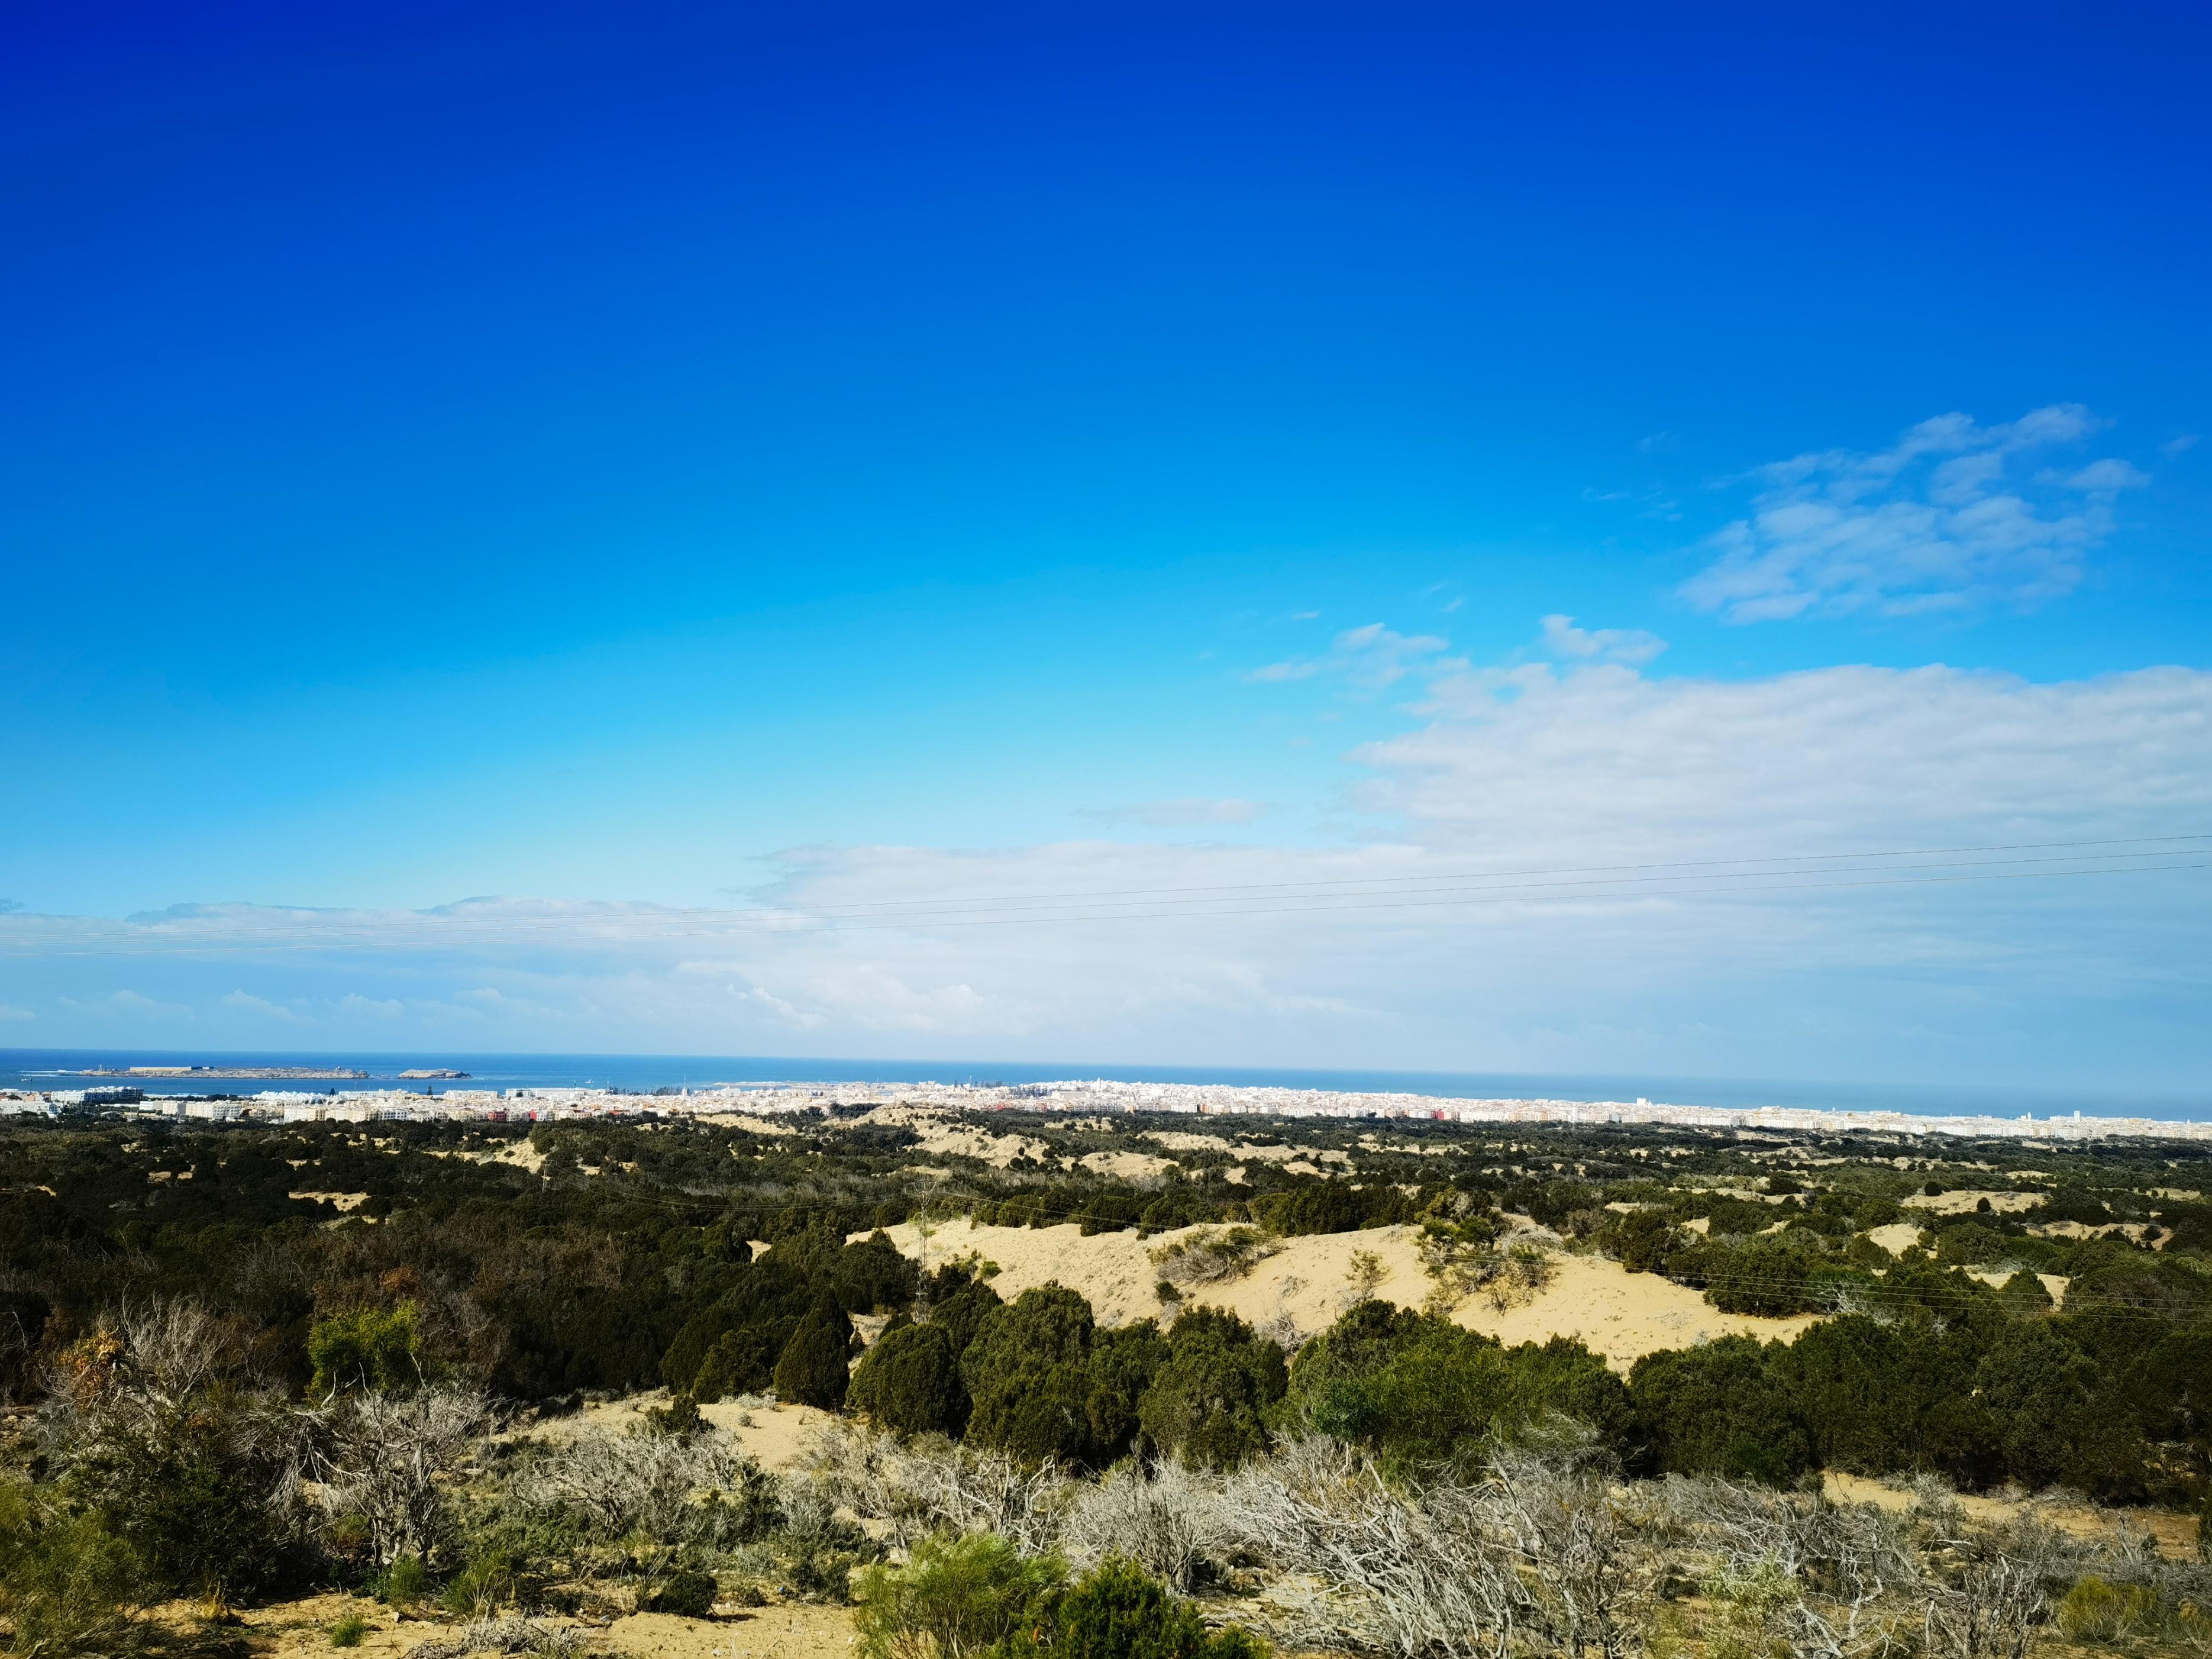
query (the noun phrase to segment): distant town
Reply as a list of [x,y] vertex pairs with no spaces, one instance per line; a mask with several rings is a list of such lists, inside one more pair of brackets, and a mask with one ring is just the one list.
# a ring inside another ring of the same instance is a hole
[[[126,1085],[65,1091],[0,1091],[0,1113],[56,1115],[110,1111],[155,1118],[260,1122],[477,1120],[533,1121],[599,1118],[768,1116],[844,1107],[904,1106],[938,1110],[1410,1119],[1467,1123],[1668,1126],[1718,1131],[1997,1138],[2033,1141],[2084,1141],[2126,1137],[2212,1140],[2212,1122],[2094,1115],[1923,1115],[1885,1109],[1847,1110],[1784,1107],[1729,1108],[1648,1101],[1591,1102],[1524,1098],[1443,1098],[1404,1093],[1337,1091],[1276,1087],[1073,1079],[1008,1085],[908,1082],[730,1082],[642,1093],[586,1087],[416,1091],[398,1089],[149,1096]],[[363,1073],[135,1066],[127,1072],[77,1073],[115,1077],[361,1078]],[[463,1073],[414,1069],[396,1075],[410,1082],[466,1079]]]

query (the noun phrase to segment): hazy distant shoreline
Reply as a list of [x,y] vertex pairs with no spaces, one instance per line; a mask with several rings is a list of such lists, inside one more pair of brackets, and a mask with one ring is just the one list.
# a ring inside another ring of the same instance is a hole
[[1017,1086],[1082,1078],[1120,1082],[1410,1096],[1441,1100],[1540,1099],[1593,1104],[1633,1100],[1694,1101],[1721,1109],[1807,1109],[1835,1111],[1894,1111],[1917,1116],[2084,1116],[2212,1121],[2212,1094],[2111,1086],[2021,1086],[2003,1083],[1920,1085],[1638,1074],[1128,1065],[1065,1060],[1042,1061],[877,1060],[763,1055],[682,1055],[411,1051],[140,1050],[80,1048],[0,1048],[0,1087],[51,1091],[100,1067],[196,1066],[209,1069],[173,1077],[142,1076],[130,1081],[154,1094],[205,1092],[218,1067],[234,1073],[267,1071],[270,1076],[225,1076],[216,1091],[246,1095],[284,1088],[307,1069],[404,1080],[404,1071],[462,1070],[475,1086],[494,1090],[583,1088],[646,1093],[660,1087],[699,1089],[732,1079],[777,1080],[806,1086],[906,1083]]

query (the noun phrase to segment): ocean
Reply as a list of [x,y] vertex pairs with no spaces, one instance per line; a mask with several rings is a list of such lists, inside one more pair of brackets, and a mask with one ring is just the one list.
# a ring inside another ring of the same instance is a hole
[[[1672,1077],[1658,1075],[1365,1071],[983,1060],[860,1060],[792,1056],[402,1053],[195,1052],[113,1049],[0,1049],[0,1087],[64,1091],[118,1081],[72,1075],[92,1068],[171,1064],[239,1067],[316,1066],[366,1072],[366,1079],[129,1079],[146,1092],[250,1094],[270,1091],[592,1086],[640,1092],[726,1083],[931,1081],[945,1083],[1009,1084],[1077,1079],[1252,1085],[1473,1098],[1532,1097],[1577,1101],[1636,1100],[1733,1108],[1764,1106],[1893,1110],[1924,1115],[2142,1116],[2190,1121],[2212,1118],[2212,1091],[2192,1094],[2066,1088]],[[448,1069],[469,1073],[467,1084],[399,1084],[402,1069]]]

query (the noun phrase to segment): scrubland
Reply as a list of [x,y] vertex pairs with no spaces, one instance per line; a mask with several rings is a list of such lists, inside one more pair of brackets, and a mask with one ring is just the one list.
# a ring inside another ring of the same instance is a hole
[[9,1404],[0,1503],[0,1631],[14,1653],[623,1652],[641,1656],[1243,1659],[1265,1648],[1419,1656],[1834,1656],[2212,1651],[2201,1519],[2212,1491],[2212,1228],[2203,1147],[2145,1140],[2071,1146],[1590,1127],[1505,1131],[1431,1122],[947,1116],[893,1106],[747,1124],[685,1121],[190,1127],[96,1118],[0,1129],[0,1392]]

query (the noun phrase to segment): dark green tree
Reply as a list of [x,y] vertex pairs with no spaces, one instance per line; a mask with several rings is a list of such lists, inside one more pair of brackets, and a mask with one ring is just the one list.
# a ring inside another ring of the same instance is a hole
[[849,1382],[848,1356],[852,1336],[849,1319],[832,1297],[823,1297],[801,1320],[775,1364],[773,1381],[779,1400],[836,1411],[844,1404]]
[[886,1332],[863,1357],[853,1374],[847,1403],[878,1427],[901,1433],[942,1432],[957,1434],[965,1424],[970,1405],[950,1333],[936,1324],[908,1325]]

